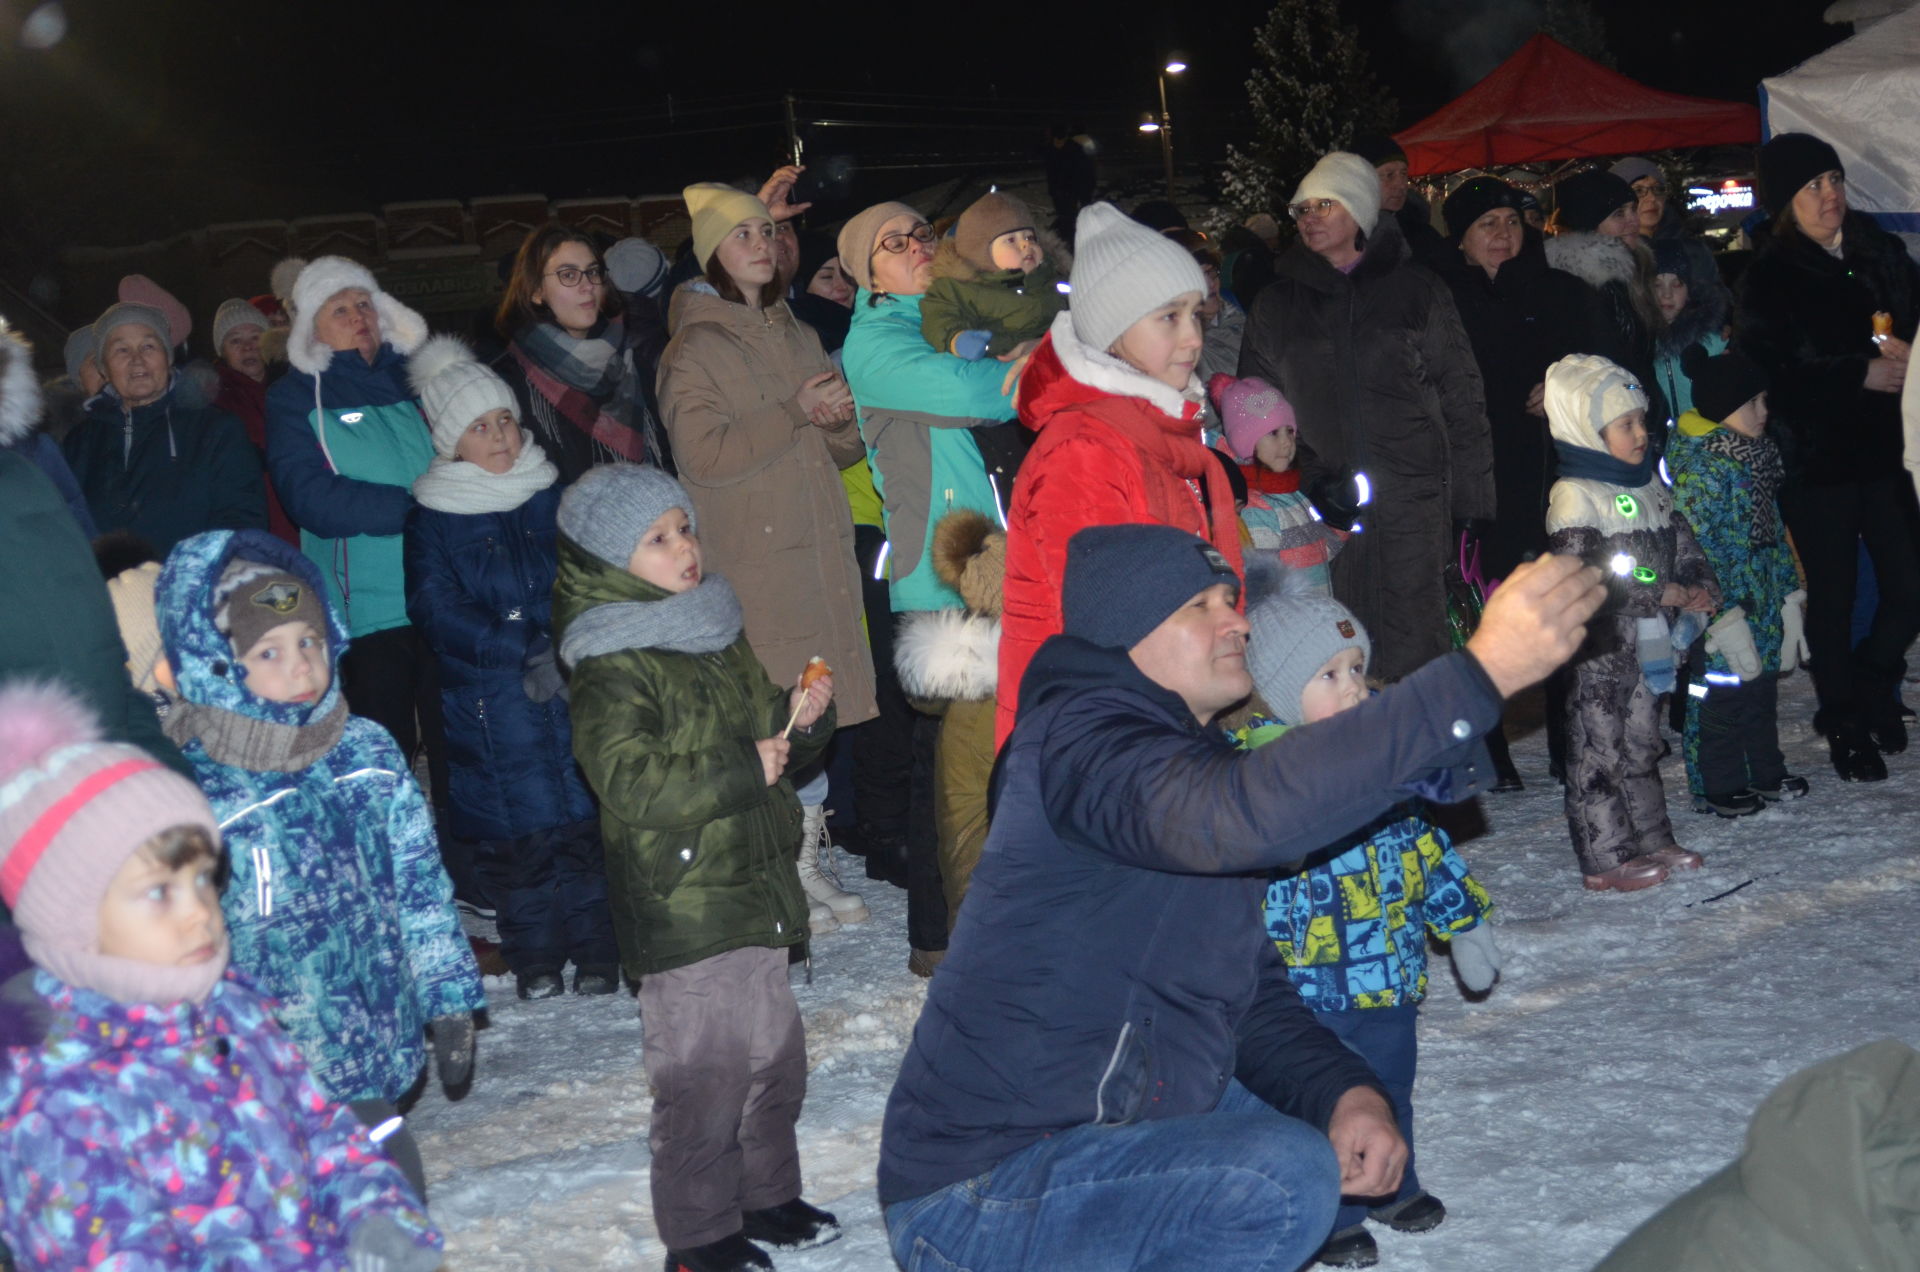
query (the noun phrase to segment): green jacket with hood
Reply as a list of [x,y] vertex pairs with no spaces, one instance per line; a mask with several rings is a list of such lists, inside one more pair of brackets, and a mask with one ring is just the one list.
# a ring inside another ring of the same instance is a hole
[[948,353],[955,337],[965,330],[987,330],[994,334],[985,351],[986,357],[999,358],[1025,340],[1038,340],[1047,333],[1055,316],[1068,306],[1067,295],[1061,288],[1069,261],[1064,245],[1049,231],[1039,231],[1045,258],[1030,273],[1014,269],[983,270],[962,256],[951,234],[942,239],[933,264],[933,280],[921,302],[922,334],[932,348]]
[[[789,778],[767,786],[755,742],[780,733],[789,713],[788,691],[772,682],[741,635],[722,651],[703,655],[637,647],[585,658],[571,670],[570,691],[574,753],[599,799],[611,906],[626,973],[633,978],[692,964],[737,947],[790,947],[807,939],[807,904],[796,869],[802,811]],[[668,593],[585,551],[561,534],[553,611],[555,644],[584,612],[606,603],[659,601]],[[820,754],[833,730],[832,709],[809,729],[793,731],[788,773],[802,769]]]

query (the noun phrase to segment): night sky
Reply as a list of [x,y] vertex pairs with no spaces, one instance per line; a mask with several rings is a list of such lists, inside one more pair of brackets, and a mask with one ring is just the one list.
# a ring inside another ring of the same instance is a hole
[[[553,4],[477,7],[419,3],[230,3],[67,0],[68,34],[51,50],[17,48],[14,35],[33,4],[0,0],[0,268],[13,269],[61,245],[138,242],[214,221],[368,209],[383,201],[536,190],[554,197],[675,190],[689,179],[743,177],[776,163],[784,140],[782,93],[796,91],[808,116],[884,123],[853,130],[809,129],[814,153],[850,152],[872,167],[863,187],[914,188],[927,178],[911,165],[951,156],[1011,154],[1037,142],[1048,118],[1086,124],[1120,157],[1153,158],[1130,124],[1154,103],[1154,71],[1167,50],[1184,52],[1193,68],[1174,88],[1172,107],[1186,156],[1214,156],[1247,128],[1243,97],[1252,33],[1269,6],[1260,0],[1218,0],[1209,4],[787,5]],[[1661,89],[1753,101],[1755,85],[1848,34],[1819,22],[1826,0],[1599,0],[1620,69]],[[1411,124],[1468,85],[1529,33],[1534,0],[1381,0],[1343,6]]]

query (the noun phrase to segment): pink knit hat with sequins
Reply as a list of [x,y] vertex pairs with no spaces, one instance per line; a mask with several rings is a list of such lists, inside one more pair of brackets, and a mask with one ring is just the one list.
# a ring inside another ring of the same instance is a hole
[[1234,456],[1243,461],[1250,460],[1260,439],[1280,429],[1298,431],[1293,408],[1273,385],[1258,377],[1235,378],[1220,372],[1210,379],[1208,389],[1220,414],[1225,435]]
[[99,912],[112,878],[139,847],[162,832],[180,826],[199,826],[217,846],[220,834],[210,806],[196,785],[134,746],[102,740],[97,720],[84,704],[58,685],[17,682],[0,687],[0,896],[11,909],[33,962],[71,986],[91,989],[123,1003],[162,1002],[204,998],[225,969],[226,947],[208,964],[174,967],[103,955],[99,949]]

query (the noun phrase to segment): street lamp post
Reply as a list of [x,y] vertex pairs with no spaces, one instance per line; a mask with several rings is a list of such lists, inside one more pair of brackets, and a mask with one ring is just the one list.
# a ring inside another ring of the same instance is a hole
[[1187,69],[1187,63],[1176,55],[1168,59],[1158,74],[1159,112],[1157,116],[1148,114],[1139,126],[1141,132],[1158,132],[1162,152],[1166,193],[1169,200],[1174,199],[1174,174],[1172,128],[1168,106],[1166,77],[1170,74],[1179,74]]

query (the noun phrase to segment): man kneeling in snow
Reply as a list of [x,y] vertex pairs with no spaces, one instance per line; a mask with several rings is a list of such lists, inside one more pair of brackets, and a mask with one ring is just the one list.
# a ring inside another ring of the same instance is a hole
[[1490,602],[1468,650],[1436,660],[1366,703],[1250,752],[1235,751],[1209,721],[1251,692],[1235,573],[1205,541],[1165,526],[1121,525],[1085,528],[1070,540],[1063,592],[1064,632],[1043,645],[1021,681],[1018,722],[1003,754],[991,834],[886,1109],[878,1187],[896,1260],[993,1271],[1183,1267],[1294,1272],[1327,1238],[1339,1195],[1380,1196],[1394,1191],[1407,1153],[1373,1073],[1304,1008],[1260,919],[1265,875],[1360,827],[1412,792],[1441,802],[1469,798],[1490,772],[1479,736],[1499,723],[1502,700],[1570,658],[1603,596],[1598,573],[1571,558],[1549,558],[1517,569]]

